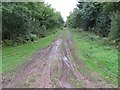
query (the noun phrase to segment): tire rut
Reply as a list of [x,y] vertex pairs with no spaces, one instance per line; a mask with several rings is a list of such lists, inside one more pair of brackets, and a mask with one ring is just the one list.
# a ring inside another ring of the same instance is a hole
[[[53,41],[51,45],[37,52],[25,63],[21,66],[19,66],[13,70],[5,73],[1,76],[3,76],[3,79],[2,84],[3,88],[73,88],[82,87],[91,88],[102,87],[106,87],[104,86],[110,87],[106,82],[101,83],[105,85],[101,87],[100,82],[96,81],[97,82],[93,82],[77,70],[77,66],[79,66],[73,56],[73,51],[71,51],[74,47],[71,40],[69,31],[66,31],[66,33],[62,33],[58,35],[55,41]],[[15,74],[10,76],[11,77],[6,77],[5,74],[8,74],[12,72],[16,72]],[[97,79],[98,74],[97,76],[93,78],[95,78]],[[63,35],[65,36],[63,39]]]

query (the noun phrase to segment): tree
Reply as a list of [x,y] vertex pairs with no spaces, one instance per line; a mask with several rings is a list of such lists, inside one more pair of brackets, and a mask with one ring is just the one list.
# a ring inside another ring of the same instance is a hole
[[47,36],[46,35],[46,33],[55,28],[58,28],[62,26],[64,22],[63,23],[63,19],[60,13],[55,11],[50,5],[46,4],[43,2],[10,2],[4,2],[2,5],[2,22],[3,30],[2,34],[3,42],[10,41],[11,41],[12,44],[17,43],[25,43],[29,41],[33,41],[37,39],[38,38]]
[[97,34],[101,36],[101,37],[105,37],[109,36],[117,40],[118,40],[119,36],[118,38],[118,30],[120,29],[119,26],[119,20],[120,12],[119,14],[120,8],[119,10],[120,6],[120,2],[78,2],[77,6],[72,13],[71,12],[67,19],[67,25],[75,28],[82,28],[83,30],[92,32]]

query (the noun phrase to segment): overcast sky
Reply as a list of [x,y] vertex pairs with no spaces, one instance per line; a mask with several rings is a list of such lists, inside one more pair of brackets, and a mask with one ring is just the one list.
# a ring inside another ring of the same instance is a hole
[[65,21],[68,15],[69,17],[69,12],[73,10],[76,6],[78,0],[43,0],[47,3],[52,5],[51,6],[55,9],[57,9],[55,10],[61,12],[61,16],[62,15]]

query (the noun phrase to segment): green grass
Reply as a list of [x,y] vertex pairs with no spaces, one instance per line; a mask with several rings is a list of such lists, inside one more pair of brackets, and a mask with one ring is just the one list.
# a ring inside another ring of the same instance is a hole
[[21,45],[13,47],[3,47],[2,50],[2,71],[0,73],[10,70],[23,63],[28,59],[26,58],[28,58],[35,52],[40,49],[49,45],[55,38],[56,34],[53,34],[45,38],[40,39],[35,42]]
[[[109,83],[113,83],[112,84],[117,86],[118,82],[117,83],[118,77],[118,50],[113,47],[109,46],[110,45],[105,45],[104,46],[103,41],[102,39],[90,40],[90,37],[91,36],[87,35],[91,33],[83,32],[83,31],[79,33],[72,30],[72,38],[74,43],[75,49],[77,54],[80,59],[80,60],[84,61],[87,66],[92,70],[95,71]],[[90,34],[94,36],[96,35]]]

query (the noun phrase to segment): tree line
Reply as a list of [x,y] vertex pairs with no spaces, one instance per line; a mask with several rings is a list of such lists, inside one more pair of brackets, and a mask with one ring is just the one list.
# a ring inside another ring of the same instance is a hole
[[62,17],[60,13],[60,12],[55,11],[52,7],[51,9],[51,5],[46,4],[43,2],[3,2],[2,5],[2,40],[4,44],[11,45],[24,43],[33,41],[39,38],[45,37],[46,36],[48,32],[52,32],[55,28],[61,28],[64,22]]
[[[117,44],[120,40],[120,32],[119,34],[120,28],[120,2],[81,2],[79,1],[75,9],[70,14],[67,18],[67,23],[66,21],[67,26],[74,28],[82,28],[83,30],[92,32],[99,35],[99,36],[104,37],[108,37],[112,40],[115,40]],[[77,29],[79,30],[81,29]]]

